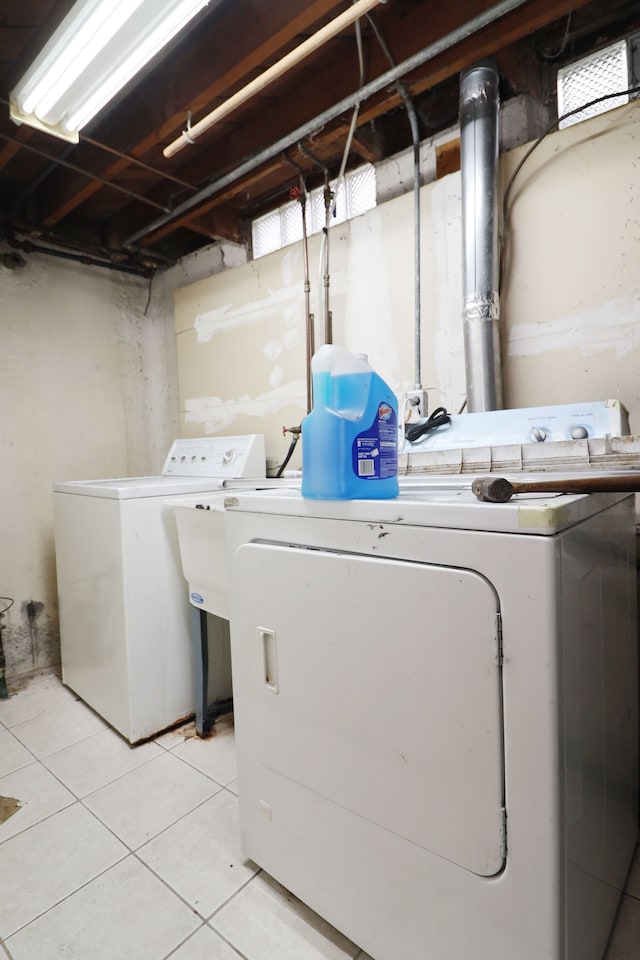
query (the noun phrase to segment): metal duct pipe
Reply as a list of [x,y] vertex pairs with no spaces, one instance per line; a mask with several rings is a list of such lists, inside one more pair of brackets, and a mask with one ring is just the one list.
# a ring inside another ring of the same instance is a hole
[[463,259],[463,323],[468,412],[477,412],[501,409],[503,404],[499,330],[498,207],[497,183],[498,163],[499,75],[492,63],[481,63],[463,72],[461,78],[460,101],[462,205]]

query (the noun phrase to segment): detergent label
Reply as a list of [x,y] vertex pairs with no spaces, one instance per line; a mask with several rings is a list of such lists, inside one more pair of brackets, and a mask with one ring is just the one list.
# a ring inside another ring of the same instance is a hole
[[360,479],[384,479],[396,476],[397,472],[397,418],[393,407],[385,402],[381,402],[378,407],[375,418],[370,427],[357,435],[352,445],[352,464],[355,475]]

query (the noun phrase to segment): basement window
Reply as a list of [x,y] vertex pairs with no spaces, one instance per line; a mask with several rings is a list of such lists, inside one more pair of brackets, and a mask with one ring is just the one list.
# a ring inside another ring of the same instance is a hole
[[[627,40],[624,39],[559,69],[557,78],[558,112],[559,118],[570,111],[580,111],[558,123],[560,130],[629,102],[629,93],[624,93],[632,84]],[[580,110],[581,106],[606,95],[620,92],[620,96],[612,97]]]
[[[254,220],[252,224],[252,243],[254,260],[303,238],[302,210],[299,201],[292,201],[275,210]],[[375,166],[366,164],[348,173],[338,188],[335,198],[336,214],[331,219],[331,226],[340,223],[359,215],[376,206],[376,181]],[[325,225],[326,217],[324,195],[324,188],[320,187],[310,192],[306,202],[307,232],[309,236],[320,232]],[[337,179],[329,183],[332,191],[336,191]]]

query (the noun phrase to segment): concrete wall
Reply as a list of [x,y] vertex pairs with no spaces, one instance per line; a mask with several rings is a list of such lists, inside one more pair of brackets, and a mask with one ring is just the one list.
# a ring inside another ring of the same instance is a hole
[[9,682],[49,667],[60,661],[52,509],[52,483],[56,481],[159,473],[169,446],[178,432],[178,399],[173,320],[173,287],[221,268],[221,257],[209,251],[181,266],[150,281],[45,256],[28,255],[26,267],[11,271],[0,267],[0,427],[2,522],[0,529],[0,594],[15,601],[3,620],[3,638]]

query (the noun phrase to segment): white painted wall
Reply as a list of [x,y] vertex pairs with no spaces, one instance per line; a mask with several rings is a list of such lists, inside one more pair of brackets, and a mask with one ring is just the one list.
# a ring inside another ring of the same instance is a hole
[[[513,188],[508,279],[503,297],[506,398],[511,406],[612,397],[621,400],[629,410],[632,433],[640,433],[640,173],[640,101],[549,136],[526,163]],[[518,149],[505,157],[503,169],[505,182],[525,151]]]
[[9,681],[59,662],[59,640],[52,512],[52,482],[61,480],[158,473],[169,445],[177,432],[177,381],[172,310],[166,310],[166,278],[156,279],[145,317],[150,284],[146,280],[34,254],[27,256],[28,265],[17,271],[0,268],[0,439],[2,470],[0,477],[3,517],[0,533],[0,593],[16,601],[4,620],[3,638]]
[[[176,332],[181,405],[181,428],[183,435],[265,433],[268,456],[280,461],[288,448],[281,427],[298,425],[306,410],[304,280],[301,244],[297,244],[209,279],[176,290]],[[414,386],[413,198],[408,193],[330,231],[330,305],[333,315],[334,341],[355,352],[367,352],[371,364],[399,394]],[[461,283],[459,177],[449,177],[422,189],[423,285],[423,324],[427,336],[423,351],[423,383],[431,389],[432,407],[444,399],[455,404],[464,397],[464,367],[461,332],[452,321],[459,311],[459,291]],[[316,346],[323,342],[319,236],[310,241],[312,309],[316,317]],[[299,454],[290,465],[299,465]]]
[[[640,114],[640,102],[549,136],[525,165],[514,186],[505,284],[502,294],[502,335],[506,405],[511,407],[618,397],[629,409],[632,431],[640,433]],[[303,269],[301,243],[176,291],[176,330],[182,434],[186,435],[264,432],[269,456],[279,461],[288,447],[280,428],[298,424],[306,411]],[[413,334],[413,219],[411,194],[405,194],[330,232],[331,305],[334,319],[334,341],[355,352],[368,352],[371,363],[399,395],[414,385]],[[422,187],[422,383],[429,392],[429,405],[458,410],[465,396],[461,308],[461,250],[460,177],[457,173]],[[316,314],[317,345],[322,342],[318,237],[310,245],[313,309]],[[501,161],[504,184],[527,148],[506,152]]]

